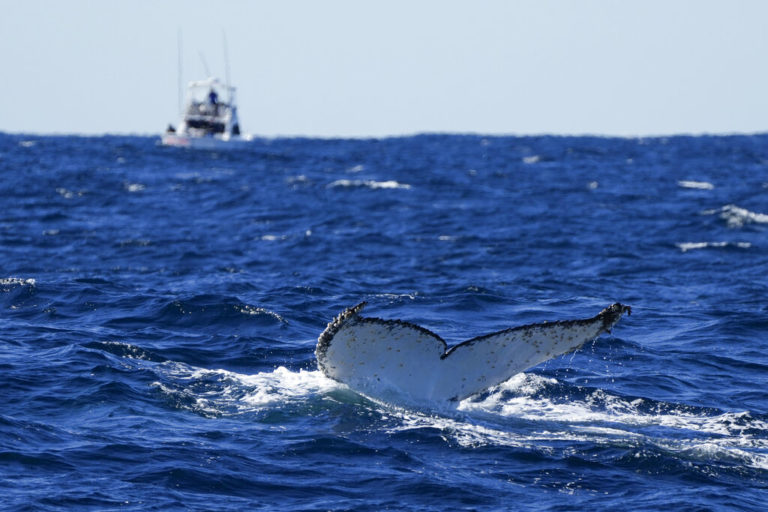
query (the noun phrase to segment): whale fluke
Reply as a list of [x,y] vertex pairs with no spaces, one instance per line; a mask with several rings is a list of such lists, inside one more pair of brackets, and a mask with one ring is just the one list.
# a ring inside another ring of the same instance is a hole
[[385,400],[399,397],[417,403],[461,400],[507,380],[514,375],[549,359],[573,351],[611,329],[625,312],[631,314],[631,307],[617,303],[606,308],[592,318],[539,323],[515,327],[470,339],[449,348],[440,336],[420,326],[399,320],[384,320],[359,315],[367,302],[362,302],[339,313],[319,336],[315,352],[319,368],[328,377],[346,384],[356,391]]

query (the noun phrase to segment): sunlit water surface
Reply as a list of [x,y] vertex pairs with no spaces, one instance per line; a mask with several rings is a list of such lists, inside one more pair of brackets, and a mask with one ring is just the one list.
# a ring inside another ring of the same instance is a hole
[[[422,136],[373,140],[260,139],[237,153],[196,152],[161,147],[149,137],[44,137],[0,134],[0,502],[8,510],[576,510],[761,510],[768,492],[768,135],[634,139],[538,137]],[[592,316],[616,300],[634,307],[611,333],[577,351],[517,375],[505,383],[459,403],[418,409],[376,402],[322,376],[312,353],[318,335],[335,314],[364,299],[370,302],[365,314],[416,321],[452,343],[517,324]]]

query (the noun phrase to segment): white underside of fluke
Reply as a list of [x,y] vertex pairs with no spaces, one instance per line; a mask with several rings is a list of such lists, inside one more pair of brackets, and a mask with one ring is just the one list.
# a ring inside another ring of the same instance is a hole
[[326,376],[346,384],[356,391],[382,400],[401,399],[416,403],[430,403],[463,399],[487,388],[501,383],[518,373],[554,357],[577,349],[610,329],[630,307],[614,304],[591,319],[541,323],[513,328],[469,340],[448,349],[444,340],[437,335],[416,325],[400,321],[361,317],[359,313],[365,302],[343,311],[319,337],[316,352],[319,367]]

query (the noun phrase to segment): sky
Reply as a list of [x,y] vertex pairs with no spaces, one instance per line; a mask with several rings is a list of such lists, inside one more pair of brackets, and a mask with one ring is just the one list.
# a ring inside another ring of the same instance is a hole
[[432,132],[526,135],[555,134],[630,136],[768,132],[768,0],[320,0],[242,1],[154,0],[110,1],[2,0],[3,14],[0,18],[0,132],[76,134],[157,134],[178,121],[178,82],[205,78],[204,59],[212,74],[224,78],[226,67],[224,40],[226,36],[231,81],[237,88],[242,131],[260,136],[371,137]]

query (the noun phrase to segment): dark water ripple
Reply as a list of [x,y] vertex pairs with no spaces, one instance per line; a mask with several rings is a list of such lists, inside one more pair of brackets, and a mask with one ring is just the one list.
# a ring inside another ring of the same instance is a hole
[[[0,413],[0,507],[9,510],[588,510],[762,510],[768,485],[768,305],[768,135],[626,139],[590,137],[499,137],[436,135],[364,140],[277,139],[256,141],[249,150],[230,153],[175,151],[144,137],[62,137],[0,134],[0,385],[4,403]],[[608,335],[577,352],[546,363],[453,408],[410,410],[368,400],[318,373],[313,353],[316,337],[335,313],[365,299],[372,315],[413,320],[454,342],[512,325],[592,315],[614,300],[633,305],[633,312]]]

